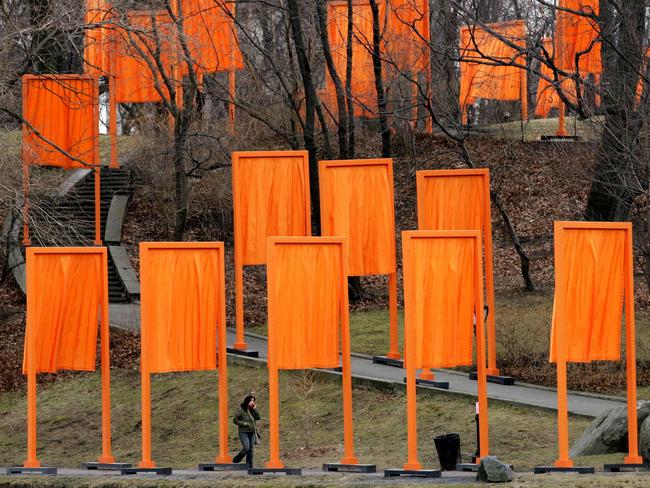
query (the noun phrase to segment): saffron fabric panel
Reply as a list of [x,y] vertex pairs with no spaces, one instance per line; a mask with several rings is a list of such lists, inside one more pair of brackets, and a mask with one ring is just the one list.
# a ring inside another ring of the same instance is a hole
[[234,20],[234,3],[229,3],[224,0],[184,0],[183,5],[184,31],[192,60],[196,65],[196,69],[200,72],[213,72],[243,69],[243,59],[238,46]]
[[[547,117],[553,108],[559,108],[561,101],[557,91],[556,84],[549,81],[546,78],[553,80],[554,76],[553,70],[546,63],[541,63],[540,72],[541,75],[539,80],[537,92],[537,101],[535,109],[535,115],[543,117]],[[577,92],[575,80],[564,78],[559,83],[560,88],[568,100],[575,103],[577,100]],[[542,43],[545,54],[552,62],[554,59],[554,51],[553,40],[549,38],[544,38]],[[581,91],[585,88],[581,86]]]
[[462,27],[460,31],[460,102],[461,106],[473,105],[477,98],[505,100],[520,100],[522,96],[522,85],[525,78],[525,72],[520,68],[511,64],[526,65],[526,27],[524,21],[509,21],[509,22],[486,24],[485,29],[474,25]]
[[339,366],[339,328],[341,313],[341,292],[347,289],[347,279],[343,274],[344,258],[342,242],[327,242],[326,238],[310,238],[291,243],[289,239],[270,238],[268,270],[269,350],[270,361],[280,369],[328,368]]
[[[365,0],[354,0],[353,5],[353,25],[351,93],[354,100],[354,111],[357,116],[370,116],[377,111],[377,98],[372,57],[373,41],[373,30],[372,13],[369,3]],[[335,0],[327,3],[328,21],[328,31],[334,66],[344,86],[346,85],[348,10],[347,0]],[[336,100],[334,84],[328,72],[326,79],[325,100],[331,112],[336,113]],[[385,16],[381,12],[380,19]]]
[[555,46],[556,64],[559,69],[570,72],[580,72],[583,76],[589,73],[598,74],[602,72],[601,48],[599,40],[599,27],[597,19],[599,12],[599,0],[560,0],[556,16],[556,41]]
[[474,325],[477,252],[480,241],[474,237],[426,237],[426,232],[407,232],[403,234],[404,257],[405,316],[408,338],[415,330],[415,344],[406,347],[415,346],[416,368],[452,367],[473,364],[473,343]]
[[[56,166],[66,168],[79,168],[99,164],[99,138],[98,83],[96,78],[77,75],[24,75],[22,79],[23,89],[23,117],[27,123],[23,125],[23,160],[26,164]],[[66,152],[69,156],[61,152],[59,148]]]
[[429,62],[429,9],[428,0],[390,0],[388,13],[387,28],[383,36],[383,44],[388,57],[396,66],[399,70],[412,73],[416,73],[427,69]]
[[86,28],[84,32],[85,37],[84,50],[84,72],[90,74],[97,76],[110,73],[110,66],[109,51],[114,48],[110,45],[110,29],[108,26],[111,14],[111,6],[107,0],[86,0],[86,7],[85,20]]
[[235,217],[235,244],[241,251],[242,265],[266,264],[266,237],[271,236],[307,236],[311,233],[308,155],[306,151],[278,151],[276,152],[235,152],[232,157],[234,213]]
[[347,236],[349,244],[349,275],[356,276],[391,273],[395,271],[395,222],[392,159],[377,160],[323,161],[319,162],[319,178],[321,202],[321,226],[323,235],[332,236]]
[[556,360],[556,336],[558,327],[562,327],[565,333],[566,355],[566,362],[589,362],[595,360],[620,360],[620,344],[622,313],[624,290],[624,257],[626,241],[626,231],[621,229],[556,228],[555,245],[555,274],[556,278],[551,343],[551,362]]
[[[156,88],[157,84],[165,97],[170,96],[160,69],[156,64],[155,57],[159,58],[166,77],[170,80],[175,80],[178,75],[175,64],[177,40],[176,26],[165,10],[151,12],[147,11],[130,11],[122,22],[117,22],[115,60],[115,86],[117,103],[152,103],[162,101],[161,92]],[[160,49],[160,56],[152,55]]]
[[[39,248],[32,248],[27,251],[26,265],[27,273],[27,314],[28,330],[35,334],[35,373],[54,373],[61,369],[89,371],[95,370],[98,317],[102,294],[107,292],[107,283],[103,282],[102,266],[106,265],[101,252],[83,253],[67,253],[64,247],[54,252],[39,253]],[[27,348],[25,343],[23,362],[23,373],[27,368]]]
[[424,230],[484,230],[485,219],[491,217],[485,215],[486,192],[489,192],[488,169],[470,171],[460,170],[446,170],[425,172],[418,172],[417,179],[418,213],[418,228]]
[[224,276],[220,273],[223,256],[223,245],[219,243],[203,243],[184,248],[176,243],[142,243],[140,247],[142,327],[142,355],[146,357],[147,371],[154,372],[212,370],[217,368],[216,350],[219,307],[226,305],[220,303],[220,287],[225,286]]

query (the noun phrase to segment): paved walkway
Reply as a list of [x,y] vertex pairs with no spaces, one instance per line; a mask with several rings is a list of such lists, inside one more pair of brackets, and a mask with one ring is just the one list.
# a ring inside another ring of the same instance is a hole
[[[515,404],[557,410],[557,399],[555,390],[526,384],[517,384],[510,386],[488,383],[488,398]],[[595,417],[607,410],[624,404],[625,400],[621,398],[574,393],[570,393],[568,397],[569,413],[591,417]],[[356,377],[393,383],[403,383],[405,370],[398,368],[373,363],[371,359],[367,357],[352,356],[352,374]],[[477,397],[477,382],[470,380],[466,374],[448,370],[436,370],[436,380],[449,382],[449,393]],[[139,330],[139,306],[135,304],[122,305],[118,304],[113,304],[110,309],[111,325],[132,330]],[[267,344],[265,339],[259,337],[247,336],[247,341],[250,349],[258,350],[261,361],[267,358]],[[228,336],[229,345],[234,342],[234,330],[228,329]],[[429,388],[420,385],[419,388]]]

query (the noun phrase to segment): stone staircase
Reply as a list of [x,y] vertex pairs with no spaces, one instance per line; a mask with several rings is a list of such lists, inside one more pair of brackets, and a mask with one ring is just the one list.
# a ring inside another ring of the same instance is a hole
[[[61,191],[60,194],[33,201],[30,213],[30,236],[33,246],[93,246],[95,234],[94,201],[94,171],[80,170],[72,179],[68,191]],[[111,203],[116,195],[130,196],[132,189],[130,172],[126,169],[113,169],[101,167],[101,236],[104,241]],[[109,299],[110,303],[126,303],[131,300],[109,251],[108,259]]]

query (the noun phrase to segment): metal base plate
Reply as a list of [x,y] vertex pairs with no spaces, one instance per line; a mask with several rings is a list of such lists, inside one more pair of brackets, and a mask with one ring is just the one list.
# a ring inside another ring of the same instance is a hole
[[478,472],[479,466],[479,464],[473,463],[458,463],[456,466],[456,471],[467,472]]
[[120,470],[122,475],[131,475],[143,473],[151,473],[159,475],[172,475],[172,467],[160,467],[148,468],[132,467],[130,468],[124,468]]
[[26,467],[18,466],[16,467],[10,467],[6,469],[6,474],[9,475],[25,474],[32,475],[57,475],[57,467],[48,467],[44,466],[40,467]]
[[541,135],[540,138],[541,141],[550,142],[570,142],[582,140],[580,136],[572,135]]
[[128,468],[132,467],[132,463],[110,463],[90,462],[82,463],[81,468],[89,470],[120,470],[124,468]]
[[302,468],[248,468],[248,474],[251,475],[274,474],[278,474],[293,475],[302,476]]
[[385,356],[373,356],[373,364],[380,364],[401,368],[403,368],[403,360],[401,359],[395,359],[389,358]]
[[[501,384],[502,385],[511,386],[515,384],[515,378],[507,376],[500,376],[487,375],[487,381],[491,383]],[[470,380],[476,381],[478,378],[478,372],[470,372],[469,375]]]
[[250,465],[246,463],[202,463],[198,465],[198,471],[235,471],[246,470],[250,469]]
[[337,472],[360,473],[376,473],[376,465],[372,464],[351,464],[329,463],[323,463],[323,471],[330,472]]
[[538,466],[533,469],[534,474],[553,473],[567,473],[590,474],[595,474],[595,467],[566,467],[544,466]]
[[394,469],[385,469],[384,472],[384,477],[398,477],[405,476],[412,477],[435,478],[441,478],[441,470],[416,470]]
[[609,472],[619,472],[627,470],[650,470],[650,463],[635,463],[629,464],[622,463],[618,464],[604,464],[604,471]]
[[258,358],[259,356],[259,351],[255,350],[246,349],[246,350],[237,349],[229,347],[227,347],[227,353],[244,356],[249,357]]
[[[416,378],[416,385],[426,386],[431,387],[448,390],[449,388],[449,382],[445,381],[428,380]],[[405,376],[404,383],[407,383],[407,378]]]

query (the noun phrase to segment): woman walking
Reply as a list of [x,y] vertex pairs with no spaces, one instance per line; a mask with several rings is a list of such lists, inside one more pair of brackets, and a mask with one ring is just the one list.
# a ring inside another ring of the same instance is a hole
[[247,465],[252,468],[253,462],[254,445],[259,443],[260,436],[255,421],[260,420],[260,416],[256,408],[255,397],[252,395],[247,395],[232,421],[239,427],[239,437],[243,447],[233,460],[235,463],[239,463],[245,456]]

